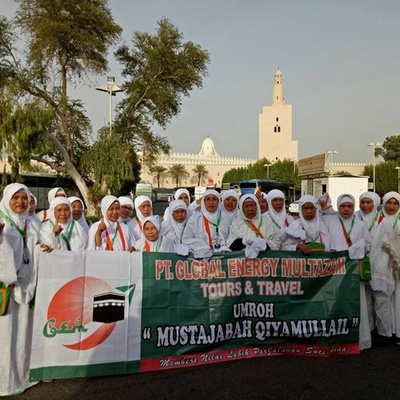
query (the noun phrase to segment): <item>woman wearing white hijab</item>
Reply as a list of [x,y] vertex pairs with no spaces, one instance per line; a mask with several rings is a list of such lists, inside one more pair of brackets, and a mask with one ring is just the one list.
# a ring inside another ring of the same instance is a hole
[[399,263],[398,263],[400,251],[399,237],[400,233],[400,225],[399,221],[400,215],[400,195],[396,192],[392,191],[385,194],[382,199],[382,213],[387,221],[389,222],[392,229],[391,232],[384,236],[383,243],[384,248],[391,257],[389,263],[393,269],[394,273],[395,286],[394,293],[392,297],[392,329],[395,334],[395,339],[397,344],[400,344],[400,292]]
[[286,229],[287,237],[282,245],[282,250],[287,250],[291,251],[300,250],[306,255],[310,255],[314,251],[329,251],[331,248],[329,231],[325,224],[321,219],[320,214],[320,209],[318,201],[316,198],[310,195],[304,195],[299,200],[299,218],[292,223]]
[[[47,196],[49,205],[54,198],[59,197],[67,197],[67,196],[63,188],[59,187],[55,187],[49,191]],[[48,212],[50,210],[44,210],[40,212],[37,215],[41,222],[42,222],[46,221],[49,217]]]
[[[36,273],[33,260],[34,250],[38,237],[37,229],[28,214],[28,210],[30,197],[28,188],[24,185],[16,183],[6,186],[0,206],[0,248],[3,263],[4,261],[4,254],[11,246],[12,250],[7,265],[1,264],[0,269],[0,280],[7,285],[14,285],[6,314],[0,317],[0,346],[1,350],[0,365],[0,396],[18,394],[34,384],[29,382],[29,367],[32,338],[33,312],[28,305],[34,296],[36,281]],[[3,248],[4,243],[8,244]],[[14,274],[14,279],[10,276]]]
[[[350,259],[362,259],[369,252],[372,242],[372,238],[368,230],[362,221],[354,215],[355,201],[354,197],[350,194],[345,193],[339,196],[337,202],[338,213],[332,215],[324,216],[323,220],[327,226],[331,239],[331,250],[340,251],[348,250]],[[360,334],[359,344],[361,350],[371,347],[371,333],[369,328],[369,324],[364,282],[360,282],[360,326],[359,330]]]
[[126,224],[130,222],[134,209],[134,204],[130,197],[126,196],[121,196],[117,199],[120,203],[121,207],[121,214],[119,220],[119,222]]
[[272,221],[267,217],[262,217],[259,203],[257,197],[252,194],[246,194],[241,197],[239,203],[239,213],[238,218],[234,219],[230,227],[227,240],[227,244],[231,250],[240,250],[245,248],[246,257],[251,258],[257,258],[258,252],[266,249],[266,245],[273,250],[279,250],[281,243],[279,238],[275,233]]
[[116,196],[108,195],[101,200],[101,209],[102,219],[91,226],[89,232],[89,240],[88,249],[91,250],[119,251],[135,251],[135,240],[132,232],[127,225],[118,222],[120,214],[120,204]]
[[161,225],[161,231],[163,235],[171,239],[175,246],[175,252],[179,254],[184,256],[188,255],[189,251],[188,246],[183,244],[183,235],[188,219],[187,211],[187,207],[186,203],[182,200],[174,200],[170,202],[171,218],[163,221]]
[[131,219],[127,225],[133,232],[134,237],[136,241],[141,239],[142,235],[143,225],[145,218],[152,215],[152,201],[148,196],[144,195],[139,195],[141,196],[136,197],[134,203],[135,208],[136,212],[136,217]]
[[384,345],[388,343],[393,331],[392,324],[391,297],[395,288],[395,282],[392,271],[389,265],[389,254],[382,249],[383,240],[384,236],[391,233],[393,229],[389,219],[384,217],[377,209],[380,203],[380,199],[379,195],[373,192],[364,192],[359,197],[360,209],[357,214],[371,234],[372,238],[371,250],[369,254],[371,267],[371,280],[365,285],[370,329],[372,331],[377,328],[377,336],[372,338],[377,345]]
[[229,250],[225,242],[229,228],[223,223],[220,207],[220,195],[216,190],[208,189],[204,193],[201,199],[201,212],[194,213],[190,218],[185,229],[183,237],[183,244],[187,245],[190,251],[194,253],[194,258],[207,258],[212,256],[214,252],[224,252]]
[[174,246],[173,241],[169,238],[161,234],[161,225],[160,220],[158,216],[150,216],[145,219],[143,225],[143,235],[141,239],[136,242],[136,250],[143,252],[174,252]]
[[28,214],[36,225],[37,229],[40,230],[41,225],[41,221],[37,215],[36,216],[35,210],[37,206],[37,199],[30,191],[30,201],[28,210]]
[[274,189],[267,193],[268,211],[270,217],[274,225],[275,232],[281,236],[282,242],[285,238],[285,228],[289,226],[294,220],[294,218],[286,213],[285,197],[283,192],[277,189]]
[[73,219],[71,204],[67,198],[57,197],[51,202],[49,210],[49,220],[45,221],[42,225],[39,236],[39,241],[44,252],[50,252],[53,250],[80,251],[84,250],[86,248],[88,236],[84,229],[78,222]]
[[86,233],[88,234],[91,223],[88,223],[85,216],[84,209],[85,211],[85,206],[83,200],[76,196],[72,196],[67,198],[71,202],[72,216],[75,221],[80,224]]
[[227,227],[229,228],[232,222],[239,214],[239,195],[237,191],[233,189],[229,189],[224,192],[221,196],[221,206],[222,218]]
[[[184,201],[187,206],[187,210],[188,218],[192,215],[196,207],[197,207],[196,202],[191,202],[191,196],[188,190],[184,188],[180,188],[175,191],[175,192],[173,196],[174,200],[180,200]],[[171,211],[170,204],[165,210],[163,217],[163,221],[169,220],[171,217]]]

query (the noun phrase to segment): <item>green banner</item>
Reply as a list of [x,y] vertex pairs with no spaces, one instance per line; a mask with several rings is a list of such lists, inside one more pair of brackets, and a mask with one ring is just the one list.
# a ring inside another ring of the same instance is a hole
[[360,310],[358,261],[348,260],[348,252],[332,253],[316,253],[307,257],[298,252],[285,252],[267,251],[260,254],[258,259],[245,259],[243,252],[233,252],[203,261],[169,254],[143,253],[143,267],[142,332],[141,371],[195,365],[232,359],[283,354],[326,356],[336,353],[351,354],[358,352],[358,331]]

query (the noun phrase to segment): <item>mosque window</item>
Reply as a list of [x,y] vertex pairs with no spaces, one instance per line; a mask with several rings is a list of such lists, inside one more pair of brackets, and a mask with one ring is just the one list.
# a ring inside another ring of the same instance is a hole
[[276,122],[280,121],[279,120],[278,116],[277,118],[276,116]]
[[275,125],[274,129],[274,133],[278,132],[277,131],[277,127]]
[[278,126],[278,133],[281,131],[280,126]]

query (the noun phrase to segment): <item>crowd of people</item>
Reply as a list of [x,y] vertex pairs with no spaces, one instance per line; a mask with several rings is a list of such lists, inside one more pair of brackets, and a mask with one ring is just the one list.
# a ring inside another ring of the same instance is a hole
[[[32,299],[34,298],[37,274],[32,260],[42,252],[95,250],[93,251],[172,252],[184,256],[191,254],[194,258],[207,259],[215,254],[243,250],[246,258],[257,258],[260,251],[271,250],[298,251],[307,256],[317,251],[335,252],[347,250],[350,258],[360,260],[371,266],[371,277],[360,281],[360,350],[368,348],[373,344],[384,345],[395,339],[400,345],[400,283],[397,270],[400,263],[399,225],[400,211],[400,195],[396,192],[389,192],[381,199],[376,193],[366,192],[359,197],[359,211],[355,212],[356,200],[351,194],[341,194],[334,211],[328,193],[318,198],[306,194],[299,199],[299,214],[297,219],[287,213],[284,194],[279,190],[273,190],[268,193],[247,194],[240,197],[236,190],[228,190],[221,195],[217,190],[207,189],[200,200],[193,202],[187,189],[178,189],[162,217],[153,214],[151,198],[139,195],[134,201],[129,196],[117,197],[108,194],[100,201],[101,218],[92,225],[85,217],[83,201],[78,197],[69,197],[60,186],[48,192],[49,209],[35,213],[36,199],[24,184],[14,183],[5,187],[0,205],[0,285],[2,297],[2,315],[0,319],[0,343],[2,350],[0,361],[0,396],[20,393],[34,383],[29,383],[29,360],[33,322]],[[4,306],[8,297],[8,308]]]

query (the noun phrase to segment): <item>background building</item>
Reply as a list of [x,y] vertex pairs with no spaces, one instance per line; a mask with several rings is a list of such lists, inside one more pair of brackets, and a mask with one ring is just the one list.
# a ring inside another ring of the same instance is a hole
[[[207,137],[203,142],[200,150],[198,154],[177,153],[170,153],[170,155],[163,155],[159,157],[157,165],[164,167],[166,171],[160,174],[160,187],[165,188],[172,188],[176,187],[176,182],[169,173],[168,169],[174,165],[179,164],[183,165],[188,173],[186,176],[182,176],[178,186],[197,186],[198,182],[198,175],[192,170],[198,165],[204,165],[208,173],[204,175],[200,185],[213,186],[220,187],[224,173],[233,168],[246,167],[251,163],[255,162],[258,160],[241,158],[220,156],[215,148],[214,142],[211,138]],[[142,182],[151,182],[156,188],[158,184],[156,173],[151,173],[147,170],[142,170],[141,176]]]
[[259,116],[259,159],[266,158],[272,162],[278,160],[289,159],[298,160],[298,142],[292,138],[292,105],[286,103],[281,72],[278,68],[275,74],[275,81],[272,92],[272,106],[263,106],[263,111]]

